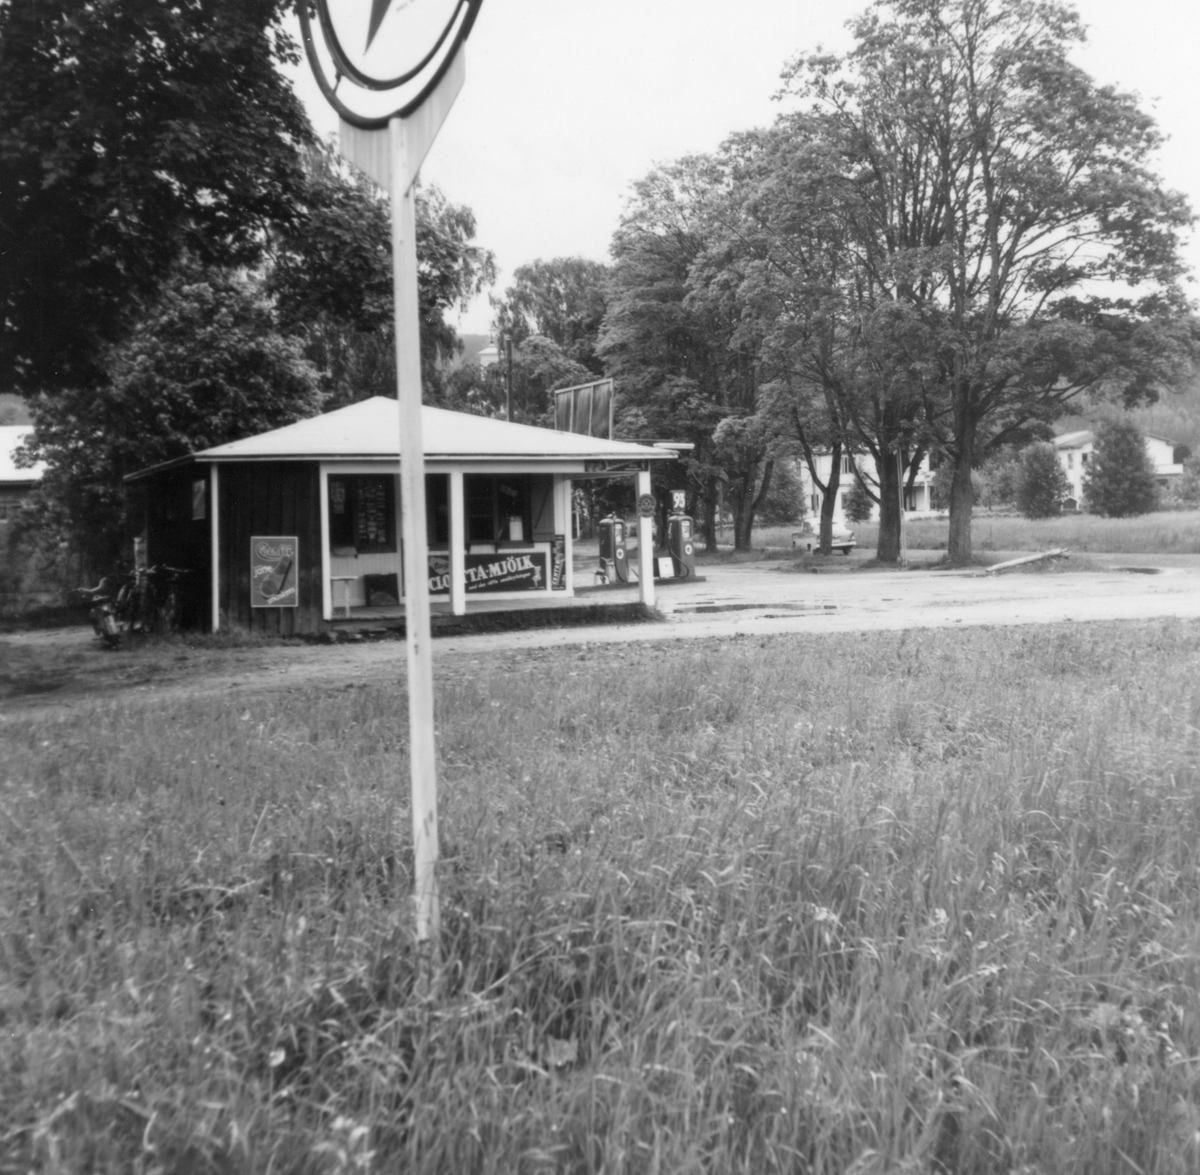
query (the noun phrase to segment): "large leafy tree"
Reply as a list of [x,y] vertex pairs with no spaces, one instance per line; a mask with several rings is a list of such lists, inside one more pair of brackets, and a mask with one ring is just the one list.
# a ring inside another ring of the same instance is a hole
[[722,159],[696,155],[659,168],[635,185],[632,200],[612,243],[613,265],[608,307],[599,349],[608,371],[617,378],[623,426],[629,435],[688,441],[696,447],[683,460],[690,492],[700,502],[709,549],[715,548],[717,506],[723,495],[733,508],[737,549],[748,548],[754,513],[769,493],[778,432],[762,415],[764,389],[760,381],[754,341],[744,333],[736,282],[724,275],[733,262],[727,243],[714,233],[713,208],[730,198],[730,174]]
[[[888,286],[861,264],[857,225],[865,213],[860,185],[850,175],[853,147],[829,119],[802,113],[781,118],[770,131],[737,136],[721,150],[731,161],[735,182],[720,229],[733,239],[723,253],[733,261],[724,277],[736,280],[743,320],[755,322],[761,369],[771,380],[773,412],[778,427],[794,439],[823,498],[820,525],[821,551],[831,550],[832,520],[844,453],[870,453],[880,474],[880,483],[855,481],[880,507],[879,560],[894,561],[900,554],[899,480],[903,471],[914,477],[928,439],[925,412],[905,354],[918,323],[895,301]],[[822,479],[817,452],[830,454],[829,474]]]
[[857,261],[915,327],[890,342],[910,340],[908,373],[921,383],[932,438],[953,463],[949,557],[956,563],[970,560],[971,471],[977,464],[1032,423],[1061,413],[1066,400],[1086,389],[1136,402],[1181,376],[1191,359],[1193,329],[1177,286],[1181,273],[1177,235],[1192,220],[1184,198],[1164,190],[1150,166],[1160,136],[1132,96],[1097,83],[1068,60],[1084,33],[1075,11],[1057,0],[880,0],[851,26],[856,44],[846,56],[808,55],[789,66],[787,88],[851,150],[845,166],[861,197],[853,224]]
[[295,54],[278,21],[288,0],[203,0],[177,4],[155,0],[10,0],[0,5],[0,301],[0,384],[25,394],[82,388],[104,379],[101,358],[107,345],[118,342],[184,250],[208,264],[249,264],[260,256],[266,223],[288,224],[294,216],[302,176],[297,146],[312,137],[305,113],[276,65]]
[[608,267],[581,257],[564,257],[545,261],[541,259],[515,269],[512,284],[501,299],[492,298],[495,314],[494,327],[497,335],[512,340],[517,346],[527,338],[539,335],[555,343],[566,357],[582,365],[594,374],[602,374],[603,366],[596,352],[598,337],[607,306]]
[[[271,233],[269,284],[277,299],[283,329],[304,336],[307,356],[323,371],[331,407],[376,395],[395,396],[394,328],[390,232],[387,198],[369,181],[339,161],[331,146],[317,146],[306,152],[304,182],[297,216]],[[495,281],[494,255],[474,242],[475,220],[470,208],[452,203],[435,185],[419,188],[416,203],[419,303],[423,382],[426,399],[440,403],[446,396],[443,373],[447,360],[461,352],[461,342],[448,315]]]
[[130,472],[315,414],[321,405],[317,370],[302,356],[300,340],[278,332],[274,308],[257,280],[239,272],[205,266],[186,260],[175,268],[161,293],[123,342],[109,349],[101,360],[109,378],[91,388],[69,388],[35,398],[36,443],[29,447],[29,457],[46,460],[50,468],[39,491],[44,507],[37,518],[58,519],[91,572],[105,571],[120,554],[124,515],[123,477]]

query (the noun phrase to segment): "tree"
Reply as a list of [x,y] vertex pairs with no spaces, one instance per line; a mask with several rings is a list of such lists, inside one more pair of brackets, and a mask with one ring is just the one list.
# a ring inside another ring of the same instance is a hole
[[[949,507],[953,482],[953,467],[948,463],[942,463],[934,473],[930,483],[930,498],[932,508],[938,511],[946,511]],[[972,470],[972,478],[974,501],[981,504],[990,504],[990,493],[987,487],[987,478],[982,470]],[[984,502],[985,497],[989,502]]]
[[[759,445],[769,434],[750,420],[759,412],[761,392],[753,348],[737,339],[741,307],[717,297],[698,296],[706,287],[693,281],[693,268],[708,245],[708,203],[724,180],[717,164],[699,155],[658,168],[634,186],[634,195],[612,243],[613,264],[609,300],[598,351],[618,387],[620,429],[630,438],[668,438],[695,444],[682,461],[690,489],[701,504],[707,548],[716,550],[716,505],[726,491],[735,516],[735,547],[748,550],[754,511],[769,491],[774,455]],[[719,443],[715,440],[718,426],[731,416],[742,422],[728,425]]]
[[[986,508],[991,509],[1015,504],[1017,483],[1019,474],[1019,454],[1015,454],[1012,449],[1007,448],[992,454],[978,473],[978,484],[974,493],[975,501]],[[945,504],[949,504],[949,486],[946,485]]]
[[891,296],[908,321],[896,339],[910,351],[909,373],[923,389],[931,438],[953,461],[949,559],[964,564],[971,556],[972,469],[1026,425],[1061,413],[1063,403],[1086,388],[1133,403],[1182,378],[1195,350],[1195,330],[1181,293],[1178,235],[1192,220],[1184,197],[1164,191],[1148,164],[1160,140],[1152,121],[1129,95],[1096,83],[1068,60],[1069,51],[1085,36],[1076,13],[1058,0],[880,0],[852,25],[856,45],[846,57],[812,55],[790,65],[787,86],[851,148],[844,171],[859,188],[863,215],[852,222],[859,263]]
[[[517,422],[549,427],[554,423],[554,390],[592,381],[593,374],[563,353],[560,347],[550,339],[535,335],[528,337],[514,350],[512,387],[513,419]],[[496,417],[503,416],[507,403],[506,364],[496,363],[482,370],[476,365],[466,365],[451,373],[446,382],[445,400],[448,407],[475,414]]]
[[596,350],[600,330],[607,306],[608,267],[581,257],[566,257],[544,261],[540,259],[514,270],[514,281],[501,299],[491,298],[495,314],[493,326],[498,338],[511,339],[516,346],[531,336],[542,336],[555,343],[566,357],[583,366],[595,375],[603,374],[603,365]]
[[277,65],[295,60],[295,48],[279,26],[287,0],[208,0],[204,3],[164,4],[157,0],[12,0],[0,5],[0,312],[0,384],[26,395],[103,383],[102,352],[123,336],[185,250],[206,264],[247,265],[260,257],[267,223],[287,224],[294,218],[301,176],[298,146],[312,137],[304,111]]
[[[853,173],[855,142],[831,119],[804,111],[781,117],[770,131],[735,136],[721,150],[733,159],[736,199],[729,201],[721,228],[737,241],[730,253],[736,263],[724,277],[739,280],[738,294],[761,339],[758,362],[771,383],[776,421],[796,442],[823,497],[820,525],[820,550],[831,551],[834,506],[840,481],[842,453],[869,453],[888,493],[864,480],[863,489],[879,507],[878,561],[894,562],[900,555],[900,509],[895,488],[903,476],[911,486],[922,460],[931,425],[933,407],[922,395],[910,354],[922,344],[920,320],[895,295],[894,280],[862,263],[862,228],[873,214]],[[823,481],[816,453],[830,454],[829,476]]]
[[1182,474],[1174,494],[1175,501],[1181,506],[1189,508],[1200,507],[1200,456],[1189,456],[1183,463]]
[[794,459],[777,461],[772,476],[771,487],[758,512],[757,517],[763,526],[780,526],[795,525],[803,520],[807,512],[803,483]]
[[855,478],[846,496],[844,506],[844,514],[847,520],[853,523],[862,523],[870,520],[874,507],[874,501],[861,481]]
[[1097,424],[1094,449],[1082,480],[1085,503],[1089,511],[1106,516],[1123,517],[1148,513],[1156,509],[1158,504],[1158,488],[1142,432],[1132,421],[1113,419]]
[[120,554],[124,512],[123,477],[140,469],[313,415],[321,409],[317,371],[302,356],[299,340],[278,332],[271,304],[257,281],[240,273],[184,262],[175,270],[156,302],[125,340],[102,357],[109,381],[89,389],[66,389],[33,400],[37,431],[28,456],[50,464],[38,493],[46,509],[64,516],[86,567],[93,572],[108,570]]
[[[329,407],[336,407],[375,395],[396,396],[390,226],[387,199],[373,183],[339,160],[330,145],[310,148],[305,157],[305,180],[296,218],[271,234],[269,287],[277,299],[282,329],[304,337],[306,354],[324,374]],[[493,254],[474,243],[475,221],[470,208],[450,202],[437,187],[419,187],[416,200],[418,279],[423,388],[426,400],[437,404],[445,399],[443,371],[447,360],[461,352],[461,342],[447,315],[455,306],[464,305],[496,279]]]
[[1021,451],[1015,481],[1015,499],[1018,510],[1026,517],[1034,519],[1056,516],[1061,513],[1063,503],[1071,494],[1071,486],[1062,467],[1056,447],[1051,442],[1035,442]]

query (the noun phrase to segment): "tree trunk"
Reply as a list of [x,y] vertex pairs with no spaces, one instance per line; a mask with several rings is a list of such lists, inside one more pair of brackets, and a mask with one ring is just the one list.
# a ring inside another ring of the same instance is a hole
[[953,566],[968,566],[972,560],[971,520],[974,495],[971,475],[974,463],[975,421],[964,411],[955,421],[955,444],[953,476],[950,491],[949,530],[947,557]]
[[961,455],[956,458],[950,492],[948,559],[953,566],[968,566],[972,560],[972,545],[971,524],[973,503],[972,464],[969,458],[965,459]]
[[818,535],[818,553],[825,555],[832,555],[832,524],[840,482],[842,454],[843,450],[840,441],[832,444],[830,472],[823,492]]
[[705,552],[714,555],[717,551],[717,536],[716,525],[718,502],[717,482],[715,478],[708,478],[703,499],[705,539]]
[[879,528],[877,546],[877,561],[892,564],[898,563],[900,555],[901,522],[898,473],[899,455],[893,450],[881,450],[878,460],[879,484]]
[[751,535],[753,516],[753,498],[747,493],[734,502],[734,546],[736,551],[749,551],[751,547]]

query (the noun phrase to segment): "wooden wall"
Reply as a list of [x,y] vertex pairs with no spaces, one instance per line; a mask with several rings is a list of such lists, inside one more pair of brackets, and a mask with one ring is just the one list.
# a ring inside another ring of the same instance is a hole
[[[207,467],[189,464],[157,474],[129,486],[129,537],[143,533],[147,542],[147,558],[150,565],[164,564],[190,572],[180,582],[180,628],[205,629],[209,624],[210,577],[208,513],[210,509]],[[205,481],[202,506],[204,518],[194,518],[193,482]]]
[[[219,472],[220,532],[220,581],[219,602],[222,626],[279,635],[317,632],[322,628],[321,567],[318,464],[314,462],[222,463]],[[298,608],[251,608],[250,547],[251,536],[296,536],[298,540]]]

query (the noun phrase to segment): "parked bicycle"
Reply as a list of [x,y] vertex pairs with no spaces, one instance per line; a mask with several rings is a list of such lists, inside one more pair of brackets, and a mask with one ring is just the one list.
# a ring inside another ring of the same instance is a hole
[[104,577],[96,587],[82,587],[76,590],[76,597],[90,605],[89,618],[96,634],[107,647],[117,647],[128,634],[145,634],[173,631],[178,627],[182,603],[182,582],[188,571],[163,564],[119,572]]

